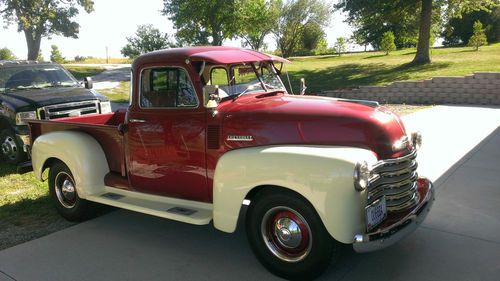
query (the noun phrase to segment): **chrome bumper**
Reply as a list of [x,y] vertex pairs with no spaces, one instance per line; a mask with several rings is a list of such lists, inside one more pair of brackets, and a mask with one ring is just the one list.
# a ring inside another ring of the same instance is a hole
[[426,179],[427,185],[427,191],[425,197],[413,211],[397,222],[387,227],[371,233],[355,235],[354,240],[353,247],[355,251],[361,253],[374,251],[382,249],[392,245],[410,234],[424,221],[432,206],[434,199],[434,188],[432,182]]

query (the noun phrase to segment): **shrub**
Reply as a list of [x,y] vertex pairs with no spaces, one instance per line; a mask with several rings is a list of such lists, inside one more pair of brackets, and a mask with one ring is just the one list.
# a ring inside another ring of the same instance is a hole
[[16,59],[16,58],[12,51],[9,49],[5,47],[0,49],[0,60],[12,60]]
[[65,62],[65,58],[62,55],[60,51],[56,45],[52,45],[51,48],[51,52],[50,59],[52,62],[59,63],[63,63]]
[[383,33],[382,37],[380,41],[380,50],[385,51],[387,56],[389,53],[389,52],[396,50],[395,39],[393,32],[389,31],[384,33]]
[[486,34],[482,24],[480,21],[476,21],[473,26],[473,34],[470,38],[468,44],[468,46],[472,47],[477,51],[478,51],[480,46],[488,44]]

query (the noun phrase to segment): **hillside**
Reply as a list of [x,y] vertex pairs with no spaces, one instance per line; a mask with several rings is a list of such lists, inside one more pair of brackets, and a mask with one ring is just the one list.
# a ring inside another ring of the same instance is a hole
[[408,49],[396,51],[387,56],[381,52],[371,52],[347,54],[340,56],[324,56],[291,58],[293,63],[287,66],[294,91],[297,91],[300,77],[305,77],[309,92],[314,92],[367,85],[381,85],[400,80],[416,80],[429,78],[435,76],[458,76],[470,74],[477,71],[500,71],[500,43],[489,46],[483,47],[477,52],[469,48],[444,48],[432,49],[432,64],[417,66],[409,64],[415,54],[415,49]]

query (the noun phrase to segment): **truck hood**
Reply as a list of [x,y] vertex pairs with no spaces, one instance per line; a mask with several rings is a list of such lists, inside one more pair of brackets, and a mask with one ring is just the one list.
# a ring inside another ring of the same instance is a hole
[[13,92],[0,94],[0,99],[8,103],[16,110],[31,110],[48,105],[63,103],[74,102],[99,99],[100,100],[106,100],[106,98],[93,90],[77,87],[64,87],[62,88],[50,88],[21,91],[17,91]]
[[381,106],[362,104],[357,102],[323,97],[286,95],[282,93],[260,94],[245,95],[233,100],[222,102],[217,109],[219,113],[223,115],[223,141],[227,149],[234,149],[242,147],[266,145],[289,144],[325,145],[357,147],[368,149],[374,152],[379,159],[392,158],[407,154],[412,148],[408,142],[396,149],[392,146],[398,141],[405,140],[406,136],[405,128],[398,116]]

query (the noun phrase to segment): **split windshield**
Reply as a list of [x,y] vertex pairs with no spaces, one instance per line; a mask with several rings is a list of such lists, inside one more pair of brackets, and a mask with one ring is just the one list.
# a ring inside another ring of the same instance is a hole
[[211,68],[210,77],[211,84],[219,86],[219,95],[221,98],[230,97],[234,97],[248,93],[257,92],[267,92],[279,90],[286,91],[282,82],[272,64],[267,62],[263,63],[257,63],[241,64],[226,66],[215,66]]
[[13,91],[17,91],[33,89],[40,89],[52,87],[73,87],[78,85],[78,82],[65,70],[61,67],[56,65],[21,65],[19,66],[11,66],[3,68],[0,68],[0,93],[5,93]]

